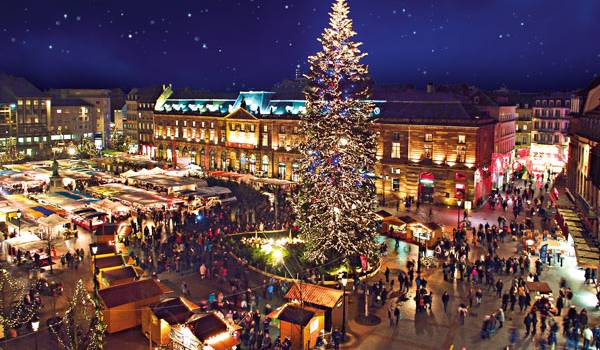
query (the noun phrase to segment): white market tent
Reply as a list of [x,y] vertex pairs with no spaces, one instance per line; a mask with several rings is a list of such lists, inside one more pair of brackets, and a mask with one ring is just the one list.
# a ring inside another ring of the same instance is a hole
[[28,243],[37,242],[41,241],[39,237],[29,232],[22,231],[18,236],[2,241],[2,252],[4,255],[8,254],[8,249],[11,247],[16,248],[21,245]]
[[164,174],[165,172],[166,171],[158,167],[156,167],[148,171],[149,175],[153,175]]
[[130,177],[138,175],[138,173],[132,170],[129,170],[119,175],[122,177],[128,178]]
[[91,204],[90,207],[102,211],[106,212],[112,215],[113,213],[122,212],[129,212],[130,208],[127,206],[118,202],[106,198]]
[[65,224],[70,222],[68,219],[64,218],[59,215],[55,214],[51,214],[50,216],[39,218],[38,223],[42,226],[48,227],[52,228],[57,226],[61,226]]

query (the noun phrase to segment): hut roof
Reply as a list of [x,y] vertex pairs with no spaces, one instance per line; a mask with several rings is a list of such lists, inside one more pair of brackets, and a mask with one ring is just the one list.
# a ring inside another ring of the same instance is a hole
[[180,297],[176,298],[172,298],[166,299],[158,303],[151,305],[150,308],[156,317],[164,320],[171,325],[182,324],[186,322],[193,314],[193,309],[197,308],[194,304]]
[[218,316],[214,313],[210,313],[206,314],[200,314],[194,315],[192,319],[187,323],[187,326],[192,332],[196,338],[202,342],[209,338],[217,335],[224,332],[228,331],[227,324]]
[[285,296],[286,299],[295,300],[301,300],[308,303],[329,308],[334,308],[343,295],[343,291],[335,289],[312,284],[302,283],[297,283],[292,285],[292,286]]
[[99,290],[98,294],[101,300],[106,307],[110,308],[146,299],[153,297],[157,297],[172,291],[154,279],[147,279],[145,280],[135,281]]
[[288,304],[280,313],[278,317],[279,320],[302,326],[306,326],[314,316],[316,314],[309,310],[300,307],[300,306]]

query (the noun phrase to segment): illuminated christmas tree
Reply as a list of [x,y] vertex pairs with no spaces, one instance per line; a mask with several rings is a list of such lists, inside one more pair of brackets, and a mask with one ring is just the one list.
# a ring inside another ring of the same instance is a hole
[[106,328],[98,302],[92,298],[85,288],[82,281],[78,280],[73,296],[69,303],[64,315],[58,324],[50,327],[51,332],[55,335],[62,347],[67,350],[98,350],[103,349],[104,340],[104,336]]
[[336,0],[330,14],[330,26],[326,28],[319,41],[324,46],[322,50],[309,58],[310,72],[306,76],[308,83],[306,91],[306,113],[302,116],[301,127],[306,141],[299,147],[303,156],[301,160],[302,184],[295,202],[297,221],[301,235],[306,243],[306,259],[320,263],[337,259],[356,259],[363,255],[371,260],[376,256],[374,213],[376,206],[375,189],[372,176],[375,160],[375,137],[370,128],[373,104],[368,101],[370,80],[367,66],[359,63],[366,54],[359,50],[360,43],[350,40],[356,35],[352,27],[352,20],[348,17],[349,8],[345,0]]
[[15,278],[5,269],[0,269],[0,324],[4,329],[7,334],[9,329],[21,327],[32,319],[37,311],[37,308],[31,299],[28,303],[26,299],[28,292],[27,286],[19,280]]

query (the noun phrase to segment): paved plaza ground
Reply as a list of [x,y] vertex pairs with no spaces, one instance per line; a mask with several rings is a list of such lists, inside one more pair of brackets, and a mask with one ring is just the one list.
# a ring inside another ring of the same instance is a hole
[[[506,325],[488,340],[480,340],[479,333],[483,317],[496,311],[501,303],[491,291],[485,291],[482,304],[472,308],[464,326],[458,324],[457,305],[466,301],[466,284],[459,282],[445,282],[440,269],[424,269],[423,275],[428,281],[428,289],[433,292],[433,306],[430,312],[416,313],[413,299],[400,303],[402,318],[398,326],[389,327],[386,308],[397,301],[393,297],[386,306],[370,309],[383,320],[379,325],[370,327],[358,325],[354,319],[363,310],[360,293],[349,293],[348,329],[352,337],[346,348],[376,350],[407,349],[453,349],[503,349],[508,343],[508,328],[514,324],[520,331],[520,338],[515,349],[535,349],[539,338],[524,338],[523,323],[524,312],[506,312]],[[545,267],[540,279],[549,283],[553,290],[557,292],[560,279],[564,277],[575,293],[574,304],[588,309],[590,320],[600,317],[600,312],[594,308],[596,300],[592,285],[584,285],[583,271],[577,268],[575,258],[567,258],[563,267]],[[89,233],[82,232],[77,240],[67,241],[69,249],[84,248],[86,252],[85,263],[76,270],[65,270],[58,264],[54,277],[65,283],[65,294],[55,300],[44,296],[43,320],[57,312],[63,312],[65,305],[65,296],[71,295],[75,282],[82,278],[92,290],[90,266],[87,251],[90,240]],[[205,300],[211,291],[226,290],[226,286],[213,281],[201,280],[196,272],[181,274],[170,272],[161,274],[159,278],[170,287],[179,292],[182,280],[188,283],[192,301]],[[147,340],[138,328],[107,336],[105,348],[109,350],[141,350],[150,348]],[[394,241],[381,237],[389,246],[389,253],[383,257],[383,270],[387,267],[391,269],[393,277],[400,270],[405,270],[408,257],[416,261],[417,247],[404,243],[394,252]],[[483,207],[474,211],[469,215],[473,225],[487,222],[496,223],[499,215],[507,216],[504,212]],[[433,207],[433,221],[443,225],[456,226],[457,214],[456,208]],[[26,335],[0,344],[3,349],[36,349],[36,336]],[[420,212],[396,211],[395,205],[384,208],[394,214],[409,215],[428,222],[429,207],[422,206]],[[59,349],[48,336],[43,326],[37,338],[37,349]],[[501,244],[498,252],[502,257],[516,254],[516,242],[509,241]],[[445,290],[452,296],[448,312],[444,313],[440,297]],[[251,280],[254,285],[262,284],[262,276],[252,275]],[[374,282],[385,278],[381,272],[368,282]],[[26,279],[25,271],[13,269],[14,273]],[[502,276],[506,286],[511,284],[507,276]],[[471,257],[480,255],[479,250],[474,250]],[[270,301],[275,307],[282,300]],[[415,297],[413,288],[408,297]],[[534,218],[536,225],[540,224],[539,219]],[[565,343],[561,337],[559,344]]]

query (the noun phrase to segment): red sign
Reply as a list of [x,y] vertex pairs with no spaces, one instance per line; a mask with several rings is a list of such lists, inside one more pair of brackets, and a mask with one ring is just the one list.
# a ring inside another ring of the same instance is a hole
[[365,271],[367,271],[368,266],[368,262],[366,256],[362,255],[360,257],[362,270]]

